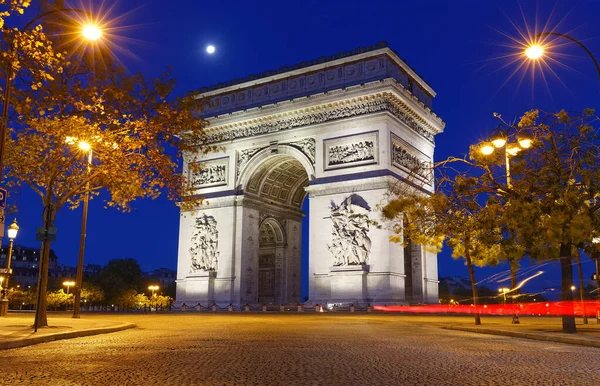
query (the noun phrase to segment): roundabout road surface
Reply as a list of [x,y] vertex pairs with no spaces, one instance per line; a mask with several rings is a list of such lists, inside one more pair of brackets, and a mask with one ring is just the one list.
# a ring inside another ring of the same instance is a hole
[[115,333],[51,342],[23,348],[0,351],[0,385],[316,385],[600,385],[600,349],[446,330],[406,322],[400,317],[384,315],[262,314],[155,314],[151,315],[84,315],[83,318],[104,318],[137,323],[138,328]]

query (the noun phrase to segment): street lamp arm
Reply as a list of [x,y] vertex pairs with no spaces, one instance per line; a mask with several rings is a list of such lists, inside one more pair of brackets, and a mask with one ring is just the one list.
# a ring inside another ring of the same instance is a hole
[[583,45],[580,41],[568,35],[556,32],[550,32],[542,32],[535,35],[536,38],[546,36],[556,36],[564,38],[576,44],[582,48],[588,55],[592,60],[594,64],[598,74],[599,79],[600,81],[600,66],[595,58],[588,48]]

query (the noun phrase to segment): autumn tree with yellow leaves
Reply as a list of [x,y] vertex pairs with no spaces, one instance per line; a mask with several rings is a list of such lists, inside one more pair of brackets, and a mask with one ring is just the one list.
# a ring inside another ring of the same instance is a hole
[[[110,60],[110,53],[101,46],[86,49],[96,49],[95,56],[107,56],[102,65],[89,62],[88,52],[77,51],[76,46],[62,42],[60,28],[49,22],[49,27],[39,28],[46,32],[45,39],[51,43],[47,52],[53,52],[53,63],[33,60],[27,65],[32,74],[46,72],[44,79],[29,85],[22,83],[16,84],[6,148],[5,164],[6,174],[4,183],[10,190],[28,186],[39,196],[44,210],[44,226],[47,230],[53,226],[55,213],[65,207],[71,209],[77,208],[88,193],[94,196],[106,191],[105,206],[128,212],[133,201],[142,198],[155,198],[163,194],[185,206],[195,206],[201,201],[193,193],[180,169],[181,156],[185,153],[207,152],[213,149],[206,144],[203,123],[199,117],[203,102],[191,96],[178,98],[173,95],[174,79],[167,73],[153,80],[141,74],[130,74],[114,60]],[[40,286],[40,312],[36,327],[47,326],[45,295],[48,277],[49,242],[45,240],[42,251]],[[94,153],[88,166],[89,150]]]

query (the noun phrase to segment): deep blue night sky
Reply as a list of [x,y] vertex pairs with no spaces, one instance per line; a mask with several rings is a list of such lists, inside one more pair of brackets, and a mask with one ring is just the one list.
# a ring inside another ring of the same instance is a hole
[[[350,50],[384,40],[437,91],[433,110],[446,121],[446,132],[436,137],[436,161],[466,153],[470,144],[480,141],[488,131],[498,124],[491,114],[498,111],[506,118],[512,118],[531,108],[580,110],[585,107],[598,107],[600,85],[591,62],[582,51],[570,46],[558,47],[562,62],[571,69],[553,65],[561,80],[549,75],[547,87],[538,72],[534,83],[528,73],[520,83],[522,71],[507,81],[517,64],[510,65],[507,59],[491,59],[514,53],[513,42],[498,31],[517,37],[519,33],[512,23],[524,30],[524,17],[530,27],[547,22],[559,32],[568,33],[584,42],[590,50],[600,57],[600,1],[586,1],[554,3],[550,1],[380,1],[230,1],[226,2],[189,0],[166,2],[162,0],[122,0],[115,5],[110,14],[113,18],[125,14],[118,24],[123,27],[119,44],[124,50],[116,53],[130,71],[140,71],[149,75],[157,75],[171,65],[181,94],[193,89]],[[133,212],[124,214],[104,209],[100,201],[94,200],[90,206],[85,263],[105,264],[110,258],[129,257],[137,259],[145,271],[162,266],[176,269],[179,216],[175,205],[165,199],[136,202]],[[76,265],[81,211],[65,210],[57,215],[58,241],[52,245],[61,264]],[[37,247],[34,230],[41,224],[42,200],[25,190],[20,197],[13,198],[21,211],[17,215],[21,228],[17,243]],[[439,257],[439,276],[468,276],[462,261],[453,261],[446,249]],[[558,285],[557,269],[551,269],[535,284],[539,288]],[[482,278],[506,268],[478,270],[478,276]],[[208,43],[217,46],[217,54],[210,56],[203,50]],[[585,258],[586,277],[593,272],[592,262]],[[113,2],[105,0],[105,8],[112,6]]]

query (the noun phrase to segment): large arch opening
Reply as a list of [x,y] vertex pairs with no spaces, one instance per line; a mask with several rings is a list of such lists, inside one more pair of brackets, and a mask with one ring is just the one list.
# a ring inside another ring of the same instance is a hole
[[246,253],[248,260],[245,265],[245,284],[241,288],[252,288],[246,291],[246,300],[264,304],[288,304],[300,302],[302,298],[302,250],[308,243],[303,243],[302,224],[304,216],[302,208],[306,195],[305,189],[309,182],[309,175],[304,164],[291,154],[276,154],[265,157],[248,173],[244,189],[244,205],[258,212],[258,243],[254,244],[255,251]]

